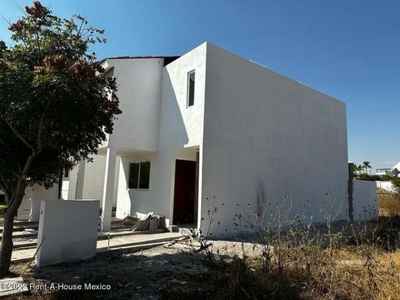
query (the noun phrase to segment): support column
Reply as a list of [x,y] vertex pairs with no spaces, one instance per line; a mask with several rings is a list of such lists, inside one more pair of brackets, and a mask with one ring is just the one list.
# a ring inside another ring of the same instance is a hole
[[83,197],[83,191],[85,172],[86,160],[81,160],[81,161],[79,165],[79,169],[77,174],[77,178],[75,195],[75,199],[82,199]]
[[114,191],[114,184],[116,175],[116,171],[117,153],[115,148],[107,148],[106,164],[105,171],[104,187],[103,191],[102,208],[102,214],[101,231],[110,231],[111,227],[111,219],[113,203]]

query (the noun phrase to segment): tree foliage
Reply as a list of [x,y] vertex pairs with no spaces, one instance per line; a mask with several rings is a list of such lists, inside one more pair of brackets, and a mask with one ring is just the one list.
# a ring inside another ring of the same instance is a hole
[[391,180],[392,186],[392,188],[395,192],[397,198],[400,199],[400,178],[396,177]]
[[34,6],[26,8],[26,16],[8,27],[12,32],[12,40],[16,43],[9,50],[4,42],[0,41],[0,158],[0,182],[7,193],[12,191],[28,157],[33,153],[37,155],[27,175],[30,183],[37,183],[49,186],[57,180],[59,170],[95,152],[97,147],[106,137],[106,132],[111,132],[113,124],[113,115],[119,113],[118,100],[115,95],[116,83],[114,79],[106,77],[100,62],[96,61],[95,53],[88,53],[89,44],[106,41],[100,37],[103,31],[87,26],[87,21],[78,15],[67,21],[51,14],[49,10],[38,2],[34,2]]
[[364,168],[362,165],[354,164],[353,165],[353,169],[354,177],[358,177],[356,176],[360,175]]
[[365,174],[369,173],[368,172],[368,169],[371,169],[371,166],[369,161],[364,161],[362,165],[362,166],[365,170]]
[[[89,26],[85,18],[76,15],[69,19],[63,19],[56,16],[47,8],[35,1],[32,7],[25,7],[26,15],[8,27],[12,34],[13,45],[9,47],[0,40],[0,185],[7,196],[9,208],[6,214],[4,229],[6,233],[6,220],[13,221],[27,185],[36,183],[48,187],[57,181],[61,170],[72,165],[94,153],[98,147],[106,138],[106,133],[112,133],[114,115],[121,113],[116,95],[116,79],[105,76],[105,71],[93,52],[89,51],[92,44],[106,42],[102,37],[103,31]],[[4,263],[4,252],[5,233],[4,233],[0,264]],[[0,266],[0,277],[4,272],[4,267]]]

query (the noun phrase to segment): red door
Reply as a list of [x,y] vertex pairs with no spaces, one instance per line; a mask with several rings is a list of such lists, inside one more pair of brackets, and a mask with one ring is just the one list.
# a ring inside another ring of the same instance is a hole
[[176,160],[175,173],[174,201],[173,224],[189,224],[194,223],[195,195],[195,181],[196,161]]

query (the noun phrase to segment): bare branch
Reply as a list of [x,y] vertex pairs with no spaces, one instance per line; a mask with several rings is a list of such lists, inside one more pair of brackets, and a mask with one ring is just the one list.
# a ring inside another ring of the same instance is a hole
[[78,38],[82,37],[83,35],[83,33],[86,27],[85,21],[86,19],[86,17],[81,17],[81,23],[78,30],[77,29],[77,34]]
[[13,126],[7,121],[5,121],[8,125],[10,128],[14,133],[26,146],[32,150],[32,152],[36,152],[35,151],[34,147],[27,142],[25,138],[21,136]]
[[44,119],[46,115],[46,111],[47,112],[52,101],[50,100],[47,104],[47,105],[41,118],[39,123],[38,130],[38,137],[37,142],[38,152],[39,154],[42,150],[43,144],[42,146],[43,138],[43,125]]
[[[1,146],[11,151],[9,152],[12,153],[13,153],[9,147],[5,142],[4,144],[4,141],[0,139],[0,143],[3,145]],[[21,166],[16,158],[15,160],[17,164],[19,172],[20,171],[22,170]],[[16,172],[14,171],[16,170],[12,170],[13,175],[17,177],[18,177],[18,173]],[[10,157],[9,158],[10,160]]]

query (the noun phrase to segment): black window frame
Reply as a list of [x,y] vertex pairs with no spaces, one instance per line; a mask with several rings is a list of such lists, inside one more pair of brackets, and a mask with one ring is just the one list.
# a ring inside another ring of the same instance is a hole
[[128,188],[130,189],[143,190],[149,190],[150,182],[150,177],[151,163],[148,159],[148,161],[141,161],[131,162],[129,166]]
[[195,70],[193,70],[189,72],[187,76],[187,106],[190,107],[194,105],[195,101],[195,81],[196,83],[195,76]]

